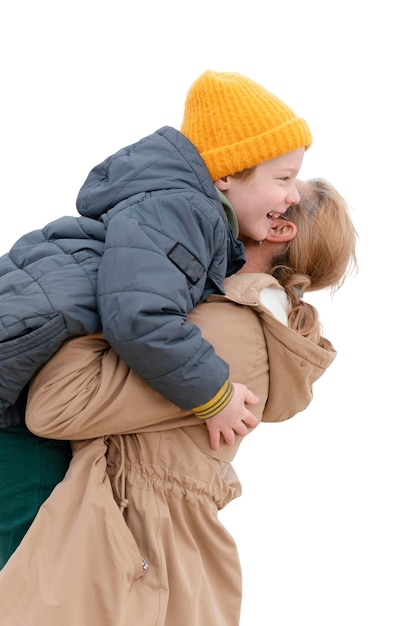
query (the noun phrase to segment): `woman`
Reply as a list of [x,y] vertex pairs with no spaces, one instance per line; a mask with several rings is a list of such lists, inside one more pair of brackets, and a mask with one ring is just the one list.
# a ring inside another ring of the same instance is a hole
[[[34,379],[29,394],[26,417],[29,428],[39,436],[73,440],[73,457],[66,477],[43,506],[23,542],[0,574],[0,601],[4,625],[32,623],[86,626],[96,622],[103,626],[178,626],[238,626],[241,597],[241,575],[238,554],[233,540],[218,519],[217,512],[240,493],[240,485],[231,463],[248,428],[241,421],[222,443],[212,436],[211,422],[183,412],[157,394],[121,362],[99,334],[70,339]],[[299,298],[302,291],[339,287],[355,261],[356,234],[344,201],[328,183],[315,180],[301,186],[302,203],[290,209],[285,219],[279,217],[262,247],[251,241],[245,242],[248,260],[245,271],[225,281],[226,297],[215,296],[197,308],[190,317],[229,365],[235,380],[248,386],[260,399],[251,409],[259,421],[278,422],[289,418],[310,404],[312,385],[331,363],[336,355],[330,343],[321,336],[316,309]]]

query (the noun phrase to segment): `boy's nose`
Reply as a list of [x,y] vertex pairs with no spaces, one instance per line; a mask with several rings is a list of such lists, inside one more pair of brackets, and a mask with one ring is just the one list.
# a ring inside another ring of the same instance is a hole
[[290,205],[299,204],[300,200],[300,195],[297,189],[294,184],[293,190],[292,188],[291,192],[288,194],[287,198],[287,202],[291,203],[290,204]]

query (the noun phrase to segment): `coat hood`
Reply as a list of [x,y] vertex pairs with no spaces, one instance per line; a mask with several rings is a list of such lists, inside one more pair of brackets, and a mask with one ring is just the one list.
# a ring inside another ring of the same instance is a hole
[[129,146],[125,147],[106,159],[91,171],[80,190],[76,202],[77,210],[81,215],[97,219],[111,209],[137,195],[173,189],[183,189],[198,190],[206,196],[217,200],[217,193],[202,159],[192,143],[178,131],[170,127],[163,127],[154,133]]
[[219,301],[227,299],[251,307],[256,311],[263,330],[268,355],[269,371],[269,388],[267,400],[262,415],[262,422],[275,422],[284,421],[307,408],[313,397],[313,385],[324,373],[334,360],[337,353],[329,341],[326,349],[303,337],[277,320],[271,312],[260,301],[260,291],[266,287],[283,288],[272,276],[264,274],[241,273],[225,280],[225,288],[226,296],[211,296],[210,301]]

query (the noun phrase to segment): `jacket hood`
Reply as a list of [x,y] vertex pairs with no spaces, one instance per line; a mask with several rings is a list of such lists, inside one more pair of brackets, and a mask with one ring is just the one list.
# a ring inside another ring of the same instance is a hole
[[129,146],[125,147],[106,159],[91,171],[80,190],[76,202],[77,210],[81,215],[96,219],[111,209],[134,196],[164,190],[187,189],[199,191],[208,197],[218,201],[217,193],[202,159],[193,144],[183,135],[173,128],[167,126]]

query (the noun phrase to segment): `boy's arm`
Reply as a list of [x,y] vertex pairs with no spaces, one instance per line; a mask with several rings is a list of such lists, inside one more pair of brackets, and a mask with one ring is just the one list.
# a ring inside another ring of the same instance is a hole
[[[32,431],[41,436],[59,439],[79,439],[92,438],[110,434],[122,434],[192,424],[201,424],[201,420],[191,411],[182,411],[153,390],[123,362],[100,335],[89,335],[68,340],[58,352],[39,372],[31,384],[26,412],[27,425]],[[269,388],[268,361],[264,335],[255,313],[248,307],[235,305],[229,302],[201,304],[190,316],[221,356],[229,361],[233,378],[241,382],[232,399],[243,403],[239,388],[246,383],[261,399],[253,408],[256,424],[261,419]],[[224,414],[206,421],[212,447],[217,447],[220,438],[221,420],[234,407],[234,402],[226,407]],[[236,345],[244,345],[244,354],[237,353]],[[224,429],[224,437],[231,441],[231,432]],[[247,426],[237,424],[242,435]],[[238,418],[245,417],[239,409]]]
[[236,435],[245,436],[248,432],[248,428],[254,428],[260,423],[252,412],[248,409],[246,405],[255,405],[259,402],[259,398],[243,384],[237,383],[231,383],[234,389],[234,392],[228,404],[220,412],[206,420],[207,428],[209,432],[210,447],[214,450],[218,450],[220,446],[220,437],[222,436],[226,444],[230,446],[234,444]]
[[[184,218],[172,216],[177,206],[163,206],[163,199],[158,198],[139,213],[133,207],[114,216],[108,226],[105,248],[98,272],[97,300],[105,338],[124,361],[156,391],[184,410],[190,410],[209,401],[221,388],[229,377],[229,365],[217,355],[210,343],[204,339],[199,328],[187,321],[187,316],[206,295],[207,284],[220,291],[227,264],[223,249],[225,233],[218,223],[202,226],[194,223],[187,208],[183,207]],[[157,232],[154,225],[146,223],[147,213],[161,216],[161,232]]]
[[259,423],[255,416],[248,409],[246,405],[252,405],[257,404],[259,398],[243,384],[233,383],[228,379],[217,394],[209,401],[203,405],[193,409],[193,412],[201,419],[205,419],[209,433],[210,445],[212,449],[217,450],[220,446],[220,436],[222,436],[227,445],[233,445],[235,441],[235,435],[238,434],[242,436],[246,435],[249,427],[253,428]]

